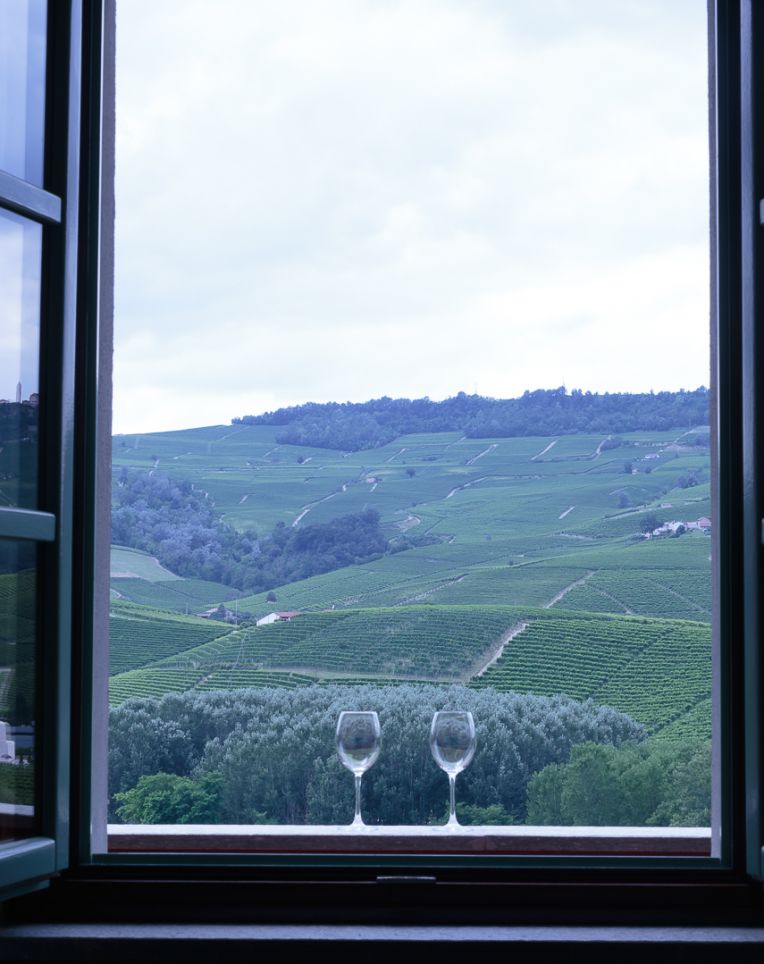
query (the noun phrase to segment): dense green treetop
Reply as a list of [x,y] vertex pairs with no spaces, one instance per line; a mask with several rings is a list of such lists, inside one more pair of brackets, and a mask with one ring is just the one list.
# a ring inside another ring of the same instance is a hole
[[[382,730],[382,751],[377,762],[364,778],[364,815],[368,823],[423,824],[443,819],[448,791],[447,779],[431,758],[428,737],[433,712],[446,708],[470,709],[476,721],[478,747],[471,765],[459,778],[459,801],[475,808],[501,808],[502,820],[525,821],[527,785],[532,775],[550,764],[567,762],[573,745],[584,742],[619,744],[643,740],[645,728],[611,708],[573,701],[566,696],[544,697],[453,687],[410,684],[393,687],[322,685],[293,690],[277,688],[169,695],[160,700],[130,700],[110,713],[109,785],[112,793],[122,793],[138,786],[141,777],[159,772],[200,780],[216,773],[223,777],[217,821],[224,823],[345,823],[352,819],[353,778],[338,760],[333,732],[341,709],[372,709],[378,711]],[[205,807],[206,787],[164,782],[159,786],[143,784],[140,792],[111,802],[143,808],[118,813],[152,812],[151,807],[175,807],[178,800]]]
[[666,826],[710,826],[711,770],[710,741],[661,742],[657,741],[617,748],[611,745],[580,744],[572,749],[570,761],[565,764],[551,764],[533,776],[528,784],[528,822],[541,825]]
[[708,424],[710,391],[703,387],[690,391],[647,393],[592,393],[575,389],[569,393],[561,387],[553,390],[526,391],[520,398],[499,399],[461,392],[438,403],[427,398],[414,399],[382,397],[361,403],[309,403],[283,408],[256,416],[248,415],[232,419],[233,424],[263,424],[283,427],[275,440],[280,443],[354,451],[386,445],[400,435],[427,432],[460,431],[472,438],[558,435],[580,433],[617,433],[646,430],[667,430]]
[[292,528],[279,523],[267,537],[260,538],[252,531],[239,532],[222,520],[212,501],[186,481],[172,480],[162,473],[123,468],[114,484],[112,518],[112,543],[149,552],[175,574],[227,584],[248,592],[258,592],[382,556],[390,547],[381,530],[379,514],[373,510],[339,516],[328,522]]

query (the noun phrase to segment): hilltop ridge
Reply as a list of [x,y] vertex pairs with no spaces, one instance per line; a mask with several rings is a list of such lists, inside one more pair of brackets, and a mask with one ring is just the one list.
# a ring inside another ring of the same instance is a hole
[[510,437],[597,432],[612,434],[642,430],[661,431],[683,426],[706,424],[708,420],[709,392],[704,386],[692,391],[633,393],[594,393],[575,389],[568,393],[563,385],[556,389],[525,391],[519,398],[499,399],[461,392],[442,401],[432,401],[427,396],[417,399],[381,397],[360,403],[306,403],[256,415],[246,415],[232,419],[232,424],[278,426],[277,443],[356,451],[382,446],[405,434],[428,432],[461,431],[467,438]]

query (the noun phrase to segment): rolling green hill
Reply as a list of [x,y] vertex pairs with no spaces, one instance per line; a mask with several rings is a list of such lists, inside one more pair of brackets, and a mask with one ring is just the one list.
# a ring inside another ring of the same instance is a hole
[[[710,515],[709,456],[692,431],[635,432],[613,439],[606,435],[466,439],[458,431],[404,436],[383,447],[351,453],[276,443],[277,426],[237,425],[114,438],[114,464],[165,473],[202,491],[227,523],[266,538],[277,522],[298,529],[370,508],[378,510],[392,551],[373,561],[296,581],[267,593],[245,596],[221,584],[168,576],[150,555],[116,549],[112,588],[124,597],[114,603],[111,699],[116,704],[132,695],[251,686],[298,686],[334,679],[350,684],[363,679],[390,682],[415,678],[548,694],[562,692],[615,706],[664,736],[707,735],[710,727],[710,537],[697,521]],[[239,612],[260,616],[274,609],[302,611],[292,622],[254,628],[173,616],[167,611],[194,612],[234,599]],[[646,539],[641,531],[651,521],[689,524],[684,534]]]
[[[232,689],[244,686],[296,686],[325,681],[395,681],[468,682],[474,687],[552,695],[562,692],[577,699],[591,699],[628,713],[654,733],[674,730],[705,737],[710,736],[710,627],[700,622],[596,614],[511,606],[416,606],[344,610],[300,615],[289,622],[224,631],[215,638],[202,639],[204,627],[194,627],[199,643],[112,678],[111,699],[115,705],[132,696],[156,695],[188,689]],[[182,642],[186,620],[155,614],[142,620],[147,634],[155,633],[168,649]]]

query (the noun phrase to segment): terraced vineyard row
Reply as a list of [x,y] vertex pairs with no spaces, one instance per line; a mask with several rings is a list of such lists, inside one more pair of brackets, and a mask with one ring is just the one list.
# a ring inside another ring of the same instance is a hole
[[[303,616],[290,623],[267,627],[275,637],[279,633],[283,641],[280,650],[269,658],[266,664],[275,667],[304,667],[354,673],[380,673],[391,676],[401,675],[456,678],[510,626],[507,613],[499,607],[426,607],[346,611],[346,617],[332,624],[317,622],[313,631],[305,632],[314,616]],[[291,626],[297,627],[304,622],[300,638],[291,638]]]
[[660,632],[654,634],[651,644],[631,661],[627,670],[613,673],[605,684],[592,693],[596,701],[613,705],[646,723],[651,731],[655,731],[672,722],[694,707],[709,694],[711,674],[711,648],[710,627],[678,621],[664,625]]
[[160,697],[167,693],[182,692],[192,688],[202,679],[203,674],[198,672],[148,668],[128,671],[110,679],[109,684],[109,705],[115,706],[132,697]]
[[583,611],[617,612],[661,617],[709,621],[711,601],[710,576],[699,571],[683,572],[676,574],[669,570],[628,570],[597,572],[584,584],[576,587],[556,604],[559,608]]
[[278,660],[281,653],[293,646],[298,646],[316,633],[330,631],[337,624],[354,612],[346,610],[333,612],[304,614],[289,622],[276,623],[260,627],[251,627],[235,630],[226,635],[188,650],[163,661],[165,665],[209,666],[217,668],[223,665],[229,668],[253,664],[264,665],[273,660]]
[[474,685],[545,694],[564,692],[577,699],[586,699],[600,685],[604,683],[616,668],[626,664],[648,643],[626,623],[620,620],[593,618],[573,624],[560,624],[555,621],[531,622],[526,630],[514,638],[507,646],[498,662],[485,673],[473,681]]
[[610,596],[599,590],[592,584],[592,580],[587,581],[575,587],[555,604],[555,609],[562,611],[578,611],[582,612],[622,614],[626,613],[626,607],[614,597]]
[[181,579],[166,581],[150,581],[137,578],[113,578],[110,586],[123,597],[132,602],[169,611],[192,613],[229,600],[233,600],[242,595],[238,591],[218,583],[194,579]]
[[[546,695],[563,692],[577,699],[590,698],[628,713],[655,732],[681,718],[710,695],[710,627],[702,623],[675,620],[593,617],[575,622],[534,621],[507,645],[501,658],[483,675],[474,679],[470,685]],[[708,735],[707,719],[700,712],[685,724],[688,729]]]
[[227,690],[241,688],[251,688],[271,687],[294,688],[301,686],[314,685],[318,680],[314,677],[303,674],[273,672],[253,670],[216,671],[201,681],[196,688],[202,691],[217,690]]
[[702,700],[660,730],[656,735],[656,739],[667,740],[683,740],[701,735],[707,739],[711,732],[711,699],[709,697]]
[[281,669],[291,667],[302,670],[356,674],[377,673],[389,676],[419,676],[457,679],[515,621],[514,611],[506,607],[457,607],[413,606],[368,610],[346,610],[323,613],[307,613],[287,622],[234,632],[223,638],[164,660],[165,665],[196,667],[205,665]]
[[110,676],[153,663],[162,658],[185,650],[194,645],[209,641],[217,637],[230,633],[230,626],[222,622],[187,619],[164,614],[153,614],[148,609],[145,616],[134,610],[112,608],[109,624],[110,640]]

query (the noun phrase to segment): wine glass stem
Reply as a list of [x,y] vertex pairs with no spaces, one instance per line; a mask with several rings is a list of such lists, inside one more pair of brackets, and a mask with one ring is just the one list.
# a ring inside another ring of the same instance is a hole
[[355,825],[362,825],[363,823],[361,816],[361,775],[355,773],[355,815],[353,823]]
[[450,804],[450,814],[448,824],[451,825],[457,825],[458,823],[456,816],[455,799],[455,780],[456,778],[454,774],[449,774]]

